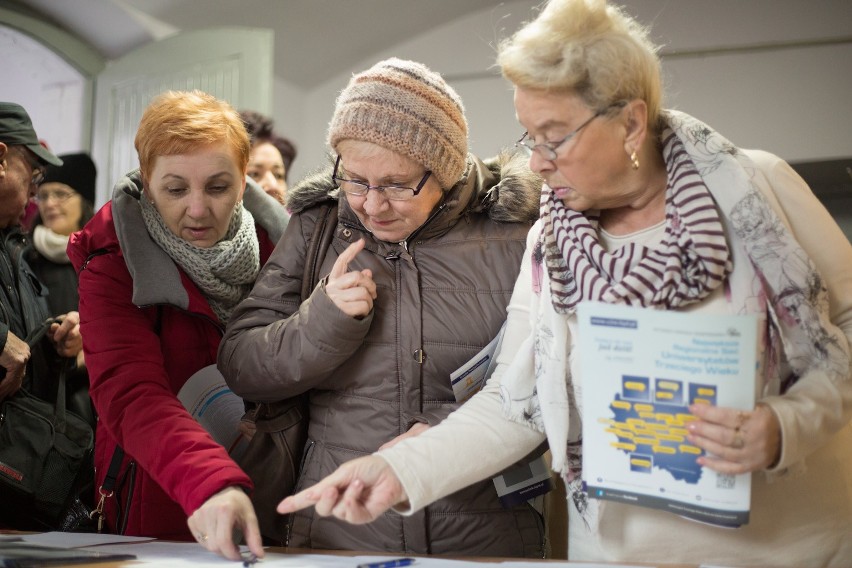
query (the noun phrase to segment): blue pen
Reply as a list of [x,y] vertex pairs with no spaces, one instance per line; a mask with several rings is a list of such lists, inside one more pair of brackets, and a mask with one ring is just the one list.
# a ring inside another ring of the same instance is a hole
[[400,559],[395,559],[371,563],[358,564],[356,568],[395,568],[409,566],[415,562],[415,558],[398,558]]

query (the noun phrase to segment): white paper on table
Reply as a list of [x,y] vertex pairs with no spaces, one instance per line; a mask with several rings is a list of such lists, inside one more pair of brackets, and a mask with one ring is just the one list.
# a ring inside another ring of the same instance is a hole
[[53,548],[80,548],[108,544],[131,543],[148,542],[156,539],[149,537],[129,536],[109,534],[91,533],[46,532],[36,534],[14,535],[25,543]]

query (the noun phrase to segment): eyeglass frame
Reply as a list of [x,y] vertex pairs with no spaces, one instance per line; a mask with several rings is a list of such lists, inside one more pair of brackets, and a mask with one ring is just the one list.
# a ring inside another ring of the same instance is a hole
[[[52,191],[47,191],[48,195],[46,198],[41,198],[38,190],[32,199],[37,203],[45,203],[52,198],[59,203],[64,203],[76,195],[79,195],[75,190],[54,190]],[[67,194],[62,197],[58,196],[61,194]]]
[[[364,188],[364,193],[357,193],[347,192],[341,188],[344,194],[362,197],[366,196],[371,189],[377,191],[388,200],[401,201],[406,201],[415,197],[419,194],[432,174],[432,170],[427,170],[415,188],[407,186],[395,185],[379,185],[373,186],[359,181],[338,177],[337,174],[342,156],[338,155],[335,164],[334,170],[332,176],[332,181],[339,184],[343,182],[354,184]],[[403,189],[412,191],[412,195],[401,199],[392,197],[384,191],[390,188]]]
[[46,165],[42,164],[37,158],[33,160],[28,149],[25,146],[15,145],[9,147],[17,149],[19,154],[24,157],[24,158],[31,169],[31,177],[30,182],[32,186],[39,187],[42,182],[43,183],[46,173]]
[[575,137],[589,124],[595,119],[607,113],[614,108],[622,108],[627,105],[627,101],[618,101],[607,106],[597,111],[588,119],[557,142],[545,142],[538,144],[531,138],[527,138],[529,131],[525,131],[521,137],[516,141],[515,145],[524,147],[531,152],[536,152],[543,158],[548,161],[553,161],[557,159],[558,155],[557,150],[563,145]]

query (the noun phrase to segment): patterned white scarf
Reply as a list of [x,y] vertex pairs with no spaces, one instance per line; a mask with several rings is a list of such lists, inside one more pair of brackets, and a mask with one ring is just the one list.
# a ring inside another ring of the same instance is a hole
[[[553,453],[553,469],[564,474],[575,504],[581,512],[586,496],[580,491],[581,453],[581,384],[571,381],[568,318],[582,300],[596,300],[662,309],[676,309],[702,300],[723,282],[735,314],[757,314],[765,324],[760,334],[766,358],[758,374],[759,387],[764,396],[782,394],[801,376],[816,368],[838,381],[845,379],[850,369],[845,337],[829,320],[827,290],[811,260],[765,200],[752,180],[757,168],[746,155],[705,124],[685,114],[669,110],[664,114],[663,151],[669,178],[666,207],[666,232],[662,244],[652,249],[633,244],[608,254],[598,242],[596,212],[586,215],[567,210],[547,192],[542,201],[543,233],[533,253],[533,298],[530,317],[533,331],[504,375],[501,390],[505,416],[546,433]],[[780,377],[779,363],[782,351],[792,372],[788,378]]]
[[227,323],[232,312],[238,303],[248,295],[260,269],[259,245],[253,215],[240,204],[235,208],[226,234],[223,240],[208,248],[197,247],[177,236],[168,228],[153,204],[144,195],[139,198],[144,221],[151,237],[187,274],[207,298],[212,309],[223,325]]

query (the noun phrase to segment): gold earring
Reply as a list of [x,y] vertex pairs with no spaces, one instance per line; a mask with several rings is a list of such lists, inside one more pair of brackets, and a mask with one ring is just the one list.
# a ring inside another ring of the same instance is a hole
[[634,150],[630,156],[630,159],[632,163],[632,169],[634,170],[638,170],[640,166],[636,151]]

